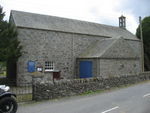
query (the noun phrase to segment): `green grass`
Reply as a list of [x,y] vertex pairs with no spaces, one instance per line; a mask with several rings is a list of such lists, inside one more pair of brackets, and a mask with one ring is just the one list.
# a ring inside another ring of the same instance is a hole
[[1,78],[2,77],[6,77],[6,71],[2,72],[4,73],[0,73]]
[[6,62],[0,62],[0,76],[6,76]]
[[25,102],[33,100],[32,99],[32,94],[19,94],[21,95],[17,95],[17,100],[16,98],[17,102]]
[[[101,93],[103,92],[106,91],[106,90],[102,89],[102,90],[96,90],[96,91],[87,91],[87,92],[84,92],[80,94],[81,96],[92,95],[97,93]],[[108,90],[107,90],[108,91]]]
[[89,91],[79,94],[82,96],[92,95],[96,94],[109,92],[115,90],[117,90],[130,87],[133,86],[135,86],[139,84],[143,84],[149,82],[150,82],[150,80],[145,80],[147,81],[144,81],[133,84],[122,85],[118,87],[113,87],[108,89],[104,89],[93,91]]

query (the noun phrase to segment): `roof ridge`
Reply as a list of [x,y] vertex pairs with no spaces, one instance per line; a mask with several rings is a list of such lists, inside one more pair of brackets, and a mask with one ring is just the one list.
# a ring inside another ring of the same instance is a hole
[[52,16],[48,15],[40,14],[33,13],[21,11],[12,10],[11,12],[11,16],[14,20],[16,27],[23,28],[31,29],[44,30],[56,31],[60,32],[71,33],[81,34],[94,36],[107,37],[111,37],[113,38],[118,36],[119,35],[123,35],[126,39],[139,40],[133,34],[128,31],[118,27],[114,26],[106,25],[98,23],[90,22],[81,20],[65,18],[63,17]]
[[85,22],[89,23],[94,24],[105,26],[115,28],[117,28],[122,29],[118,27],[120,26],[115,26],[103,24],[95,22],[90,21],[82,20],[71,18],[62,17],[60,16],[61,17],[58,16],[50,15],[38,13],[28,12],[24,11],[12,10],[10,11],[13,12],[18,12],[31,14],[43,16],[45,16],[57,18],[66,19],[64,20],[68,19],[66,20],[71,20],[81,22]]

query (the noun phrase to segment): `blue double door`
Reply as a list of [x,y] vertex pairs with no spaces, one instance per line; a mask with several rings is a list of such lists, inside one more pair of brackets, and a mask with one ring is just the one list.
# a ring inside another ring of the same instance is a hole
[[92,61],[80,61],[80,66],[79,70],[80,74],[80,78],[87,78],[92,77]]

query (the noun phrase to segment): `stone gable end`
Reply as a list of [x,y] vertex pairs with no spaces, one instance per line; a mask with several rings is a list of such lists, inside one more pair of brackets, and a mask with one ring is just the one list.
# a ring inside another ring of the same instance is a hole
[[121,38],[118,39],[111,44],[103,53],[100,57],[101,58],[137,58],[138,57],[134,50],[133,50],[125,39]]

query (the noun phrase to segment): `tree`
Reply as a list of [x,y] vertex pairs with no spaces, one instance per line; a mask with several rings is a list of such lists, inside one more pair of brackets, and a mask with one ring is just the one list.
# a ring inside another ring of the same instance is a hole
[[10,60],[17,61],[20,56],[21,56],[21,52],[22,46],[20,46],[20,43],[17,38],[17,30],[14,25],[8,22],[3,20],[3,19],[5,15],[5,13],[3,13],[3,10],[1,6],[0,7],[0,61],[6,61]]
[[16,76],[16,63],[18,59],[21,55],[21,51],[22,47],[20,44],[20,43],[17,38],[17,30],[15,26],[9,22],[8,22],[4,20],[5,12],[4,14],[3,9],[0,5],[0,62],[6,62],[7,64],[7,77],[10,78],[15,78]]
[[[144,66],[146,71],[150,71],[150,16],[146,17],[142,20],[142,30],[143,36],[144,50],[144,57],[145,65]],[[139,25],[136,32],[136,36],[140,39],[140,27]]]

